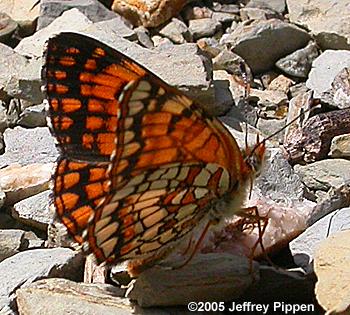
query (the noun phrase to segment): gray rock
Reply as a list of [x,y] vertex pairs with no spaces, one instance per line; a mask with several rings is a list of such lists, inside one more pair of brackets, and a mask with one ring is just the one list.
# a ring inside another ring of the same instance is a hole
[[[40,15],[38,19],[37,31],[47,26],[58,17],[62,15],[62,13],[71,9],[76,8],[92,21],[97,22],[108,20],[116,18],[116,14],[106,8],[103,4],[98,1],[94,0],[73,0],[69,1],[53,0],[41,0],[40,3]],[[125,24],[119,16],[119,20],[126,26],[126,22]]]
[[297,203],[301,201],[305,202],[304,196],[305,188],[299,176],[283,156],[279,148],[272,148],[268,150],[267,161],[264,166],[260,176],[256,179],[255,183],[264,197],[269,198],[279,203],[287,205],[293,203]]
[[213,12],[212,16],[212,20],[213,19],[221,23],[222,24],[231,23],[238,20],[238,16],[234,14],[230,13],[220,12]]
[[27,64],[26,58],[17,53],[11,48],[5,45],[0,43],[0,96],[1,100],[5,100],[11,97],[16,97],[18,93],[18,81],[20,76],[24,69]]
[[264,9],[267,8],[275,11],[282,14],[286,9],[286,1],[284,0],[250,0],[246,7],[249,8],[260,8]]
[[215,90],[215,96],[216,101],[215,105],[212,109],[215,116],[220,116],[225,114],[231,109],[235,102],[234,96],[230,88],[231,83],[230,81],[231,75],[226,72],[227,71],[221,70],[217,70],[213,72],[213,82]]
[[292,0],[287,0],[288,11],[291,22],[302,26],[310,30],[319,45],[323,50],[328,49],[350,49],[350,12],[347,1],[341,0],[315,0],[311,1],[307,0],[296,1]]
[[[287,94],[288,92],[289,94],[290,89],[295,83],[293,80],[281,74],[276,76],[269,82],[267,86],[268,90],[280,91]],[[266,86],[265,83],[264,86]]]
[[322,100],[341,109],[345,109],[350,108],[350,66],[341,70],[335,77],[331,85],[331,88],[324,92],[322,96]]
[[17,303],[20,315],[30,314],[43,315],[62,315],[66,314],[85,315],[94,315],[98,314],[111,315],[129,315],[133,314],[146,315],[178,315],[183,314],[188,315],[190,314],[185,307],[167,308],[140,308],[128,299],[123,297],[125,291],[114,286],[106,284],[95,284],[77,283],[64,279],[44,279],[36,282],[24,288],[20,288],[17,292]]
[[118,36],[122,37],[131,41],[135,41],[137,40],[137,36],[135,32],[130,27],[126,25],[124,20],[122,20],[120,16],[116,15],[118,16],[114,16],[114,18],[104,21],[99,21],[101,22],[94,23],[94,27],[102,29],[108,29],[113,33],[117,34]]
[[54,214],[49,208],[51,191],[45,191],[25,199],[15,204],[11,210],[11,214],[13,218],[24,224],[35,228],[44,231],[46,231],[49,223],[53,220]]
[[[212,59],[213,65],[213,70],[224,70],[231,74],[242,76],[243,76],[242,70],[242,66],[244,69],[245,67],[244,59],[242,58],[238,55],[227,49],[223,49],[217,56]],[[252,75],[250,70],[248,66],[243,70],[247,70],[247,79],[248,81],[252,80]]]
[[230,301],[240,296],[245,289],[252,283],[254,277],[258,276],[257,271],[257,264],[254,264],[253,276],[249,271],[249,263],[246,257],[223,253],[215,253],[196,255],[188,264],[180,269],[169,270],[158,266],[149,269],[142,273],[128,290],[127,297],[133,300],[136,300],[139,305],[145,307],[153,306],[176,305],[185,305],[194,300],[201,301]]
[[[284,92],[276,90],[264,90],[252,89],[251,88],[249,97],[253,98],[253,97],[257,99],[257,104],[262,107],[262,111],[263,110],[267,108],[269,109],[273,108],[277,109],[277,108],[287,104],[288,102],[288,98],[286,94]],[[263,111],[261,115],[265,115]],[[268,114],[264,116],[268,117]]]
[[165,50],[175,45],[174,44],[170,39],[157,35],[154,36],[152,36],[152,40],[154,47],[158,49],[160,51]]
[[14,255],[26,247],[24,243],[25,240],[24,237],[25,232],[20,230],[8,229],[6,230],[0,230],[0,262],[9,257]]
[[44,104],[40,104],[38,105],[32,106],[25,109],[20,115],[20,117],[17,123],[19,126],[27,128],[44,127],[46,126],[46,119],[47,115],[46,114],[45,106]]
[[14,33],[18,26],[18,24],[13,20],[5,13],[1,12],[0,15],[0,42],[2,43],[6,43]]
[[[296,271],[290,271],[269,266],[260,266],[260,282],[254,283],[252,287],[248,288],[241,298],[242,301],[250,301],[254,303],[273,305],[278,305],[275,301],[284,301],[285,303],[288,301],[299,304],[310,304],[314,299],[315,278],[311,276],[306,277],[302,272]],[[276,309],[275,314],[282,314],[281,309]],[[266,313],[269,314],[271,310]],[[310,305],[314,306],[313,303]]]
[[15,163],[19,163],[23,165],[27,165],[33,163],[42,163],[55,162],[58,156],[58,152],[55,146],[54,139],[47,127],[43,127],[30,129],[26,129],[21,127],[17,127],[13,129],[7,129],[4,134],[5,144],[6,142],[6,152],[1,156],[0,163],[0,168]]
[[31,231],[28,231],[24,233],[24,237],[26,249],[33,249],[44,248],[45,246],[45,240],[38,237],[35,233]]
[[345,158],[349,159],[350,157],[350,134],[342,134],[344,135],[335,136],[332,140],[329,155],[334,158]]
[[24,166],[15,163],[7,167],[0,169],[0,188],[6,195],[5,202],[5,206],[11,206],[16,203],[31,196],[35,195],[48,189],[49,183],[53,173],[54,163],[49,163],[43,164],[35,163]]
[[326,191],[333,187],[338,187],[350,180],[350,161],[343,159],[324,159],[326,160],[317,161],[311,164],[305,165],[295,165],[294,169],[296,173],[300,176],[303,182],[309,189],[316,190],[321,190]]
[[[174,46],[160,52],[148,50],[138,45],[120,37],[111,28],[98,28],[81,13],[75,8],[64,13],[46,28],[37,32],[32,36],[25,39],[16,47],[16,51],[21,51],[27,55],[41,56],[43,47],[46,40],[54,33],[65,31],[70,31],[81,32],[89,36],[96,38],[131,57],[159,76],[168,83],[173,86],[186,90],[191,97],[196,98],[210,105],[214,103],[214,90],[210,85],[210,81],[208,73],[211,73],[210,61],[201,52],[195,44],[186,44]],[[75,20],[74,25],[69,21]]]
[[21,35],[27,36],[31,32],[35,32],[36,21],[39,15],[39,6],[34,4],[36,4],[38,0],[29,0],[25,1],[17,0],[2,0],[0,3],[0,11],[9,15],[12,19],[18,23],[18,30]]
[[192,35],[194,40],[204,37],[212,36],[221,29],[221,23],[213,19],[209,18],[201,18],[203,19],[190,20],[189,23],[189,31],[190,31]]
[[314,60],[314,61],[306,84],[308,88],[314,90],[315,94],[313,95],[316,97],[322,97],[323,93],[332,88],[332,83],[339,72],[345,68],[350,68],[350,51],[344,50],[327,50]]
[[331,235],[339,231],[343,230],[350,229],[350,208],[344,208],[329,214],[315,223],[304,232],[291,242],[289,245],[295,263],[309,273],[313,271],[312,264],[315,250],[322,240],[324,240]]
[[268,20],[274,18],[278,18],[280,17],[278,13],[272,10],[265,8],[266,9],[243,7],[240,12],[242,21],[257,20]]
[[298,77],[305,78],[307,77],[311,69],[312,62],[317,58],[318,54],[317,44],[311,42],[304,48],[300,49],[285,57],[281,59],[276,62],[276,66],[283,71],[288,74],[292,76]]
[[222,47],[221,47],[216,39],[212,37],[207,37],[209,38],[202,38],[198,40],[197,39],[197,44],[200,48],[203,51],[211,58],[213,58],[217,56],[221,51],[224,48]]
[[283,143],[284,136],[283,132],[279,132],[277,131],[283,130],[283,128],[286,124],[286,120],[284,119],[268,119],[260,118],[258,121],[257,126],[256,126],[265,136],[269,136],[273,134],[273,133],[278,132],[274,137],[271,138],[272,141],[276,141],[281,144]]
[[239,15],[240,9],[239,10],[239,5],[235,4],[227,4],[216,2],[214,2],[213,5],[213,10],[217,12],[221,12],[228,13],[232,14]]
[[170,22],[159,31],[159,34],[168,38],[173,42],[178,44],[182,44],[187,42],[185,41],[191,41],[191,34],[188,29],[185,23],[180,20],[176,18],[173,18]]
[[[231,45],[234,52],[241,56],[248,64],[253,72],[257,73],[266,71],[273,67],[276,61],[282,57],[306,45],[310,38],[308,33],[294,25],[275,19],[271,19],[266,21],[255,21],[249,25],[240,25],[230,34],[221,40],[222,45],[226,43]],[[289,39],[293,37],[293,41]]]
[[4,58],[2,66],[6,67],[6,69],[3,73],[4,79],[2,79],[2,75],[0,73],[0,86],[3,86],[3,90],[6,94],[6,97],[10,97],[27,101],[31,105],[41,103],[43,99],[41,91],[41,84],[40,73],[42,65],[41,60],[33,59],[27,62],[27,59],[12,51],[11,55],[0,55],[0,59]]
[[148,29],[142,26],[140,26],[134,29],[134,30],[137,36],[138,40],[139,43],[146,48],[150,49],[154,47],[154,44],[150,36]]
[[[22,39],[15,49],[15,53],[16,52],[24,56],[40,58],[43,54],[43,49],[48,38],[54,34],[66,31],[75,31],[77,32],[85,29],[93,23],[85,15],[75,8],[64,12],[61,16],[56,19],[49,25],[45,28],[38,31],[33,35]],[[37,70],[40,71],[40,68]]]
[[65,277],[72,280],[81,280],[82,276],[81,272],[83,262],[82,255],[77,253],[70,249],[64,248],[57,248],[53,249],[38,249],[21,252],[0,262],[0,271],[2,283],[0,287],[0,300],[4,303],[7,299],[7,305],[0,305],[0,309],[4,307],[14,307],[14,300],[16,296],[16,290],[21,287],[25,287],[37,280],[50,277]]

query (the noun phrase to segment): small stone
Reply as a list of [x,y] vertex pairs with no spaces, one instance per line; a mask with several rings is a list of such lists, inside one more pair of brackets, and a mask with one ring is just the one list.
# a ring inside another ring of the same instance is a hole
[[335,78],[342,70],[346,68],[350,69],[350,51],[346,50],[325,50],[321,55],[316,58],[312,64],[312,68],[310,72],[309,76],[306,82],[306,85],[309,89],[314,91],[314,97],[319,98],[323,98],[323,93],[331,89]]
[[[243,59],[238,55],[229,50],[225,49],[223,49],[216,57],[212,59],[213,65],[213,70],[224,70],[231,74],[238,75],[236,76],[241,76],[245,75],[247,76],[247,80],[249,83],[252,79],[252,74],[248,66],[245,67],[245,63]],[[243,70],[247,73],[246,74],[242,73],[242,69]]]
[[134,30],[138,38],[139,43],[143,46],[147,48],[152,49],[154,46],[154,44],[150,36],[148,29],[142,26],[140,26],[134,29]]
[[283,142],[284,137],[283,132],[279,132],[278,131],[282,130],[283,128],[286,124],[286,120],[284,119],[266,119],[260,118],[258,121],[257,126],[256,126],[264,135],[269,136],[275,133],[276,132],[278,132],[274,137],[271,138],[271,140],[276,141],[282,144]]
[[240,12],[242,21],[257,20],[268,20],[274,18],[279,18],[279,14],[274,11],[267,9],[253,8],[245,7],[240,10]]
[[35,31],[36,21],[39,15],[39,5],[35,5],[37,2],[37,0],[25,0],[27,1],[19,0],[0,0],[0,12],[5,13],[18,23],[21,32],[26,33]]
[[302,268],[308,273],[313,271],[312,261],[313,262],[315,255],[315,251],[318,245],[329,236],[343,230],[350,228],[350,219],[349,212],[350,208],[343,208],[335,211],[318,220],[318,221],[308,228],[300,235],[292,241],[289,245],[295,263]]
[[329,155],[334,158],[345,158],[349,159],[350,157],[350,134],[342,134],[344,135],[335,136],[332,140],[330,149],[330,153]]
[[143,25],[145,27],[157,27],[178,14],[188,1],[186,0],[158,0],[152,1],[144,0],[140,0],[136,2],[133,0],[126,0],[122,1],[118,0],[114,0],[111,9],[122,16],[123,16],[135,26]]
[[277,77],[272,80],[268,86],[268,89],[271,90],[280,91],[286,94],[288,94],[291,86],[295,83],[293,80],[283,75],[278,75]]
[[282,106],[288,103],[288,98],[286,94],[284,92],[276,90],[263,90],[263,91],[255,89],[251,89],[250,92],[250,97],[257,97],[258,99],[258,104],[263,107],[268,108],[274,107],[275,108]]
[[52,176],[54,164],[52,163],[46,164],[31,164],[24,166],[13,164],[0,170],[0,190],[6,194],[5,205],[10,206],[24,199],[37,194],[48,189],[49,182]]
[[20,117],[17,122],[18,125],[26,128],[45,127],[47,124],[46,119],[47,115],[46,114],[45,106],[44,104],[40,104],[38,105],[29,107],[24,110],[20,115]]
[[[277,19],[276,19],[254,21],[248,25],[240,24],[234,31],[224,38],[220,40],[220,44],[230,44],[233,51],[242,57],[250,67],[254,74],[267,71],[274,67],[275,62],[282,57],[306,45],[310,38],[309,34],[305,31],[293,25]],[[272,41],[276,45],[271,45]],[[293,37],[293,41],[289,39]]]
[[250,0],[246,7],[251,8],[258,8],[265,9],[267,8],[272,10],[281,14],[286,10],[286,4],[285,0]]
[[9,165],[16,163],[19,163],[24,165],[34,163],[44,163],[55,162],[58,156],[58,152],[55,145],[54,139],[47,127],[43,127],[30,129],[26,129],[21,127],[16,127],[13,129],[7,129],[4,134],[4,137],[6,145],[6,152],[1,156],[0,163],[0,168]]
[[221,24],[228,23],[232,23],[233,21],[237,21],[238,18],[237,15],[232,14],[228,13],[220,12],[213,12],[212,16],[212,20],[213,19],[221,23]]
[[314,262],[317,279],[315,290],[317,300],[327,313],[325,314],[348,314],[350,310],[350,289],[349,285],[350,279],[350,275],[348,271],[350,267],[349,256],[350,247],[349,244],[350,230],[344,230],[333,235],[321,243],[316,252]]
[[[2,284],[0,287],[0,298],[5,299],[6,297],[7,303],[0,305],[0,309],[6,306],[13,308],[16,296],[15,291],[23,286],[28,286],[30,283],[40,279],[51,277],[64,277],[72,280],[81,281],[82,277],[83,257],[82,255],[67,248],[56,248],[54,249],[43,249],[27,250],[16,254],[0,262],[0,272],[2,280]],[[4,302],[2,299],[0,302]]]
[[[98,22],[108,20],[115,19],[117,16],[98,1],[94,0],[83,0],[85,1],[77,0],[64,1],[58,0],[40,0],[40,15],[38,19],[37,31],[47,26],[58,17],[62,15],[62,13],[71,9],[76,8],[82,13],[90,20],[94,22]],[[120,22],[126,26],[124,22],[119,18]]]
[[208,54],[210,58],[213,58],[217,56],[221,51],[222,50],[220,46],[219,48],[219,44],[218,41],[214,38],[208,37],[210,38],[202,38],[196,41],[199,48],[207,54]]
[[10,229],[6,230],[1,230],[0,228],[0,262],[9,257],[14,255],[20,251],[21,249],[25,248],[24,241],[24,233],[26,232],[19,230],[14,230]]
[[307,77],[311,69],[312,62],[316,59],[319,54],[318,51],[317,46],[314,42],[310,42],[305,48],[300,49],[285,57],[284,57],[276,62],[276,66],[283,71],[288,74],[292,76],[298,77],[305,78]]
[[24,224],[35,228],[46,232],[48,224],[53,220],[54,214],[49,208],[51,191],[48,190],[22,200],[14,205],[11,212],[13,218]]
[[195,40],[203,37],[212,36],[218,31],[221,29],[221,24],[217,21],[214,20],[210,18],[202,18],[204,19],[190,20],[189,23],[189,30]]
[[185,23],[179,20],[180,19],[173,18],[170,23],[169,23],[165,26],[159,31],[159,34],[168,38],[174,42],[175,43],[181,44],[186,42],[187,41],[191,41],[191,35]]
[[[61,314],[76,314],[93,315],[97,314],[112,315],[118,314],[123,315],[131,315],[139,312],[134,304],[124,297],[124,290],[108,284],[93,284],[79,283],[63,279],[56,278],[54,279],[44,279],[25,286],[16,291],[18,308],[20,314],[54,315]],[[170,313],[161,310],[153,309],[149,309],[146,314],[165,315],[170,315]],[[44,310],[41,314],[39,310]]]
[[339,109],[343,109],[350,108],[350,67],[346,67],[339,72],[335,77],[331,85],[331,88],[323,93],[322,98],[324,101],[339,108]]
[[207,18],[211,18],[213,13],[209,8],[205,7],[193,6],[194,7],[188,6],[183,10],[182,14],[185,20],[191,20]]
[[17,23],[13,20],[5,13],[0,12],[0,42],[2,43],[6,43],[10,38],[18,27]]
[[343,159],[336,158],[334,159],[326,159],[319,161],[306,165],[295,165],[294,170],[300,177],[307,187],[312,190],[321,190],[326,191],[333,187],[338,187],[350,180],[350,161]]
[[213,5],[213,10],[217,12],[222,12],[227,13],[234,14],[238,16],[240,12],[240,10],[239,5],[235,4],[231,4],[227,3],[227,4],[216,2],[214,2]]

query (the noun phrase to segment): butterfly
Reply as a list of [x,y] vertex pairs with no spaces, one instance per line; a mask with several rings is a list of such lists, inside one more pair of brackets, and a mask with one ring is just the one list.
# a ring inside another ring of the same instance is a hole
[[218,119],[206,115],[197,103],[165,82],[135,61],[95,39],[76,33],[62,33],[48,40],[42,74],[48,106],[48,121],[61,153],[53,179],[53,201],[57,215],[77,243],[84,245],[85,250],[94,254],[98,263],[118,263],[125,260],[134,261],[163,256],[174,248],[197,228],[206,230],[209,226],[216,225],[241,211],[243,202],[255,177],[259,172],[265,155],[265,143],[257,141],[255,146],[241,151],[235,139]]

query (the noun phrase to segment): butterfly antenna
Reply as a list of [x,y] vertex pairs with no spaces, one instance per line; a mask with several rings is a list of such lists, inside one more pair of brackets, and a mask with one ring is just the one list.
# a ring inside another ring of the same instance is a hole
[[251,87],[248,76],[246,67],[244,62],[242,60],[239,64],[239,69],[241,73],[243,81],[244,87],[244,99],[245,99],[249,96],[250,92],[250,87]]
[[40,0],[39,0],[37,1],[36,1],[30,9],[29,11],[32,11],[40,2]]
[[298,115],[288,123],[284,126],[261,141],[257,142],[251,151],[246,158],[246,159],[251,158],[259,146],[266,143],[269,140],[291,125],[295,122],[300,119],[303,119],[305,114],[317,108],[319,108],[320,102],[318,99],[313,99],[311,95],[311,99],[309,101],[309,108],[305,110],[301,108],[301,111],[299,115]]

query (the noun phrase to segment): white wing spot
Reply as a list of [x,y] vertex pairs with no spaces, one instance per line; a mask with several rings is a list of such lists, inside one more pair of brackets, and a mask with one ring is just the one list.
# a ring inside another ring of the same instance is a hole
[[193,184],[195,185],[193,186],[207,186],[208,182],[210,178],[210,174],[204,167],[199,174],[196,177]]

